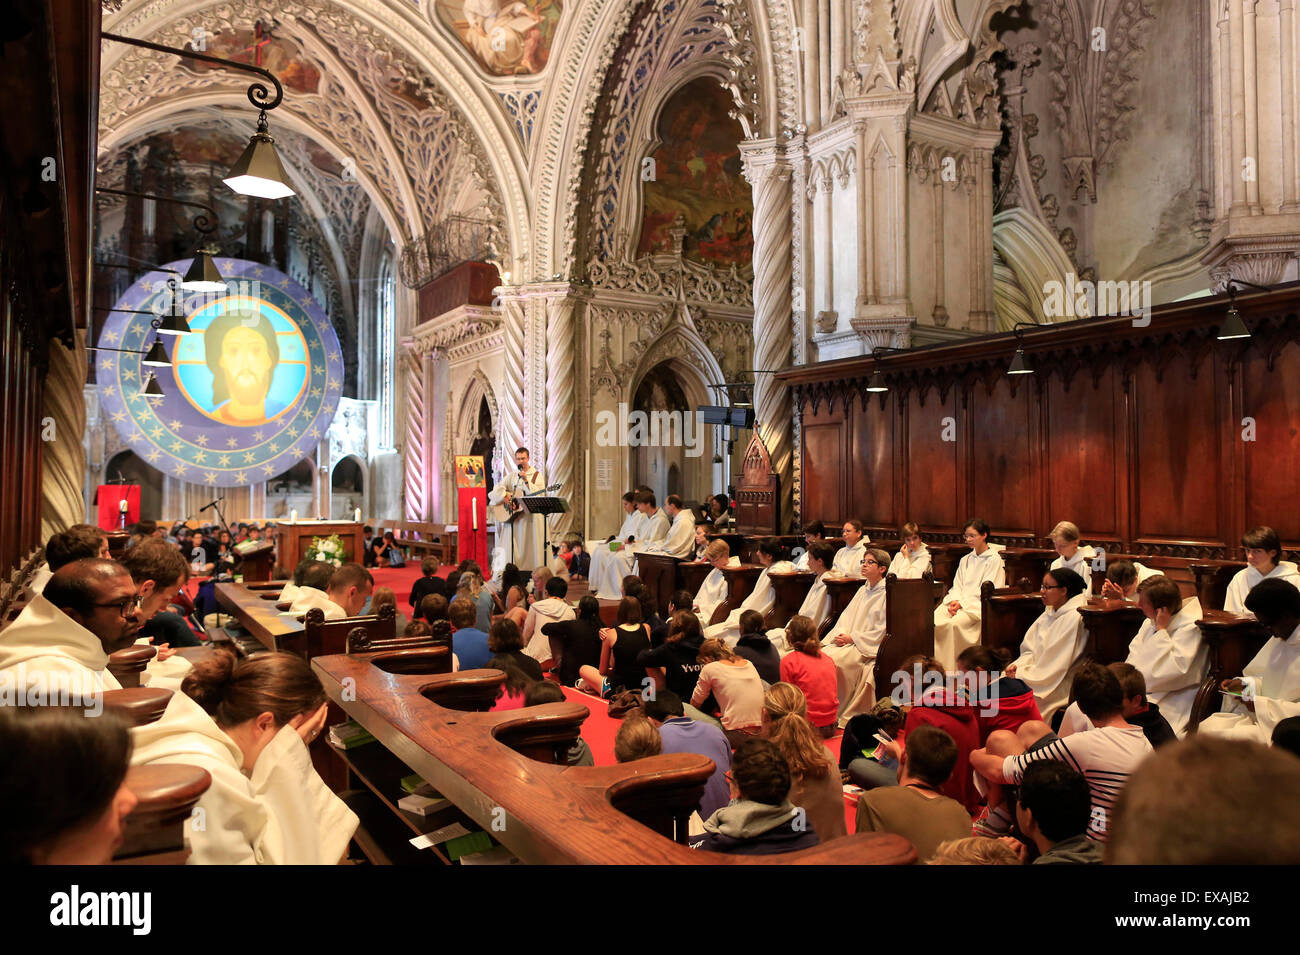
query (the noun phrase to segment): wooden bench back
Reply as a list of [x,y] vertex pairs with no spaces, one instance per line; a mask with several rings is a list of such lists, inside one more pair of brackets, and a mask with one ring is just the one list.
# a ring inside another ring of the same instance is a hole
[[1022,578],[1013,586],[995,588],[990,580],[981,585],[981,644],[991,649],[1003,648],[1011,652],[1013,660],[1018,655],[1021,644],[1028,629],[1044,610],[1040,592],[1028,578]]
[[898,672],[904,660],[916,654],[932,656],[934,652],[934,628],[935,580],[928,570],[920,579],[900,579],[894,574],[886,575],[886,616],[885,635],[878,650],[874,666],[875,685],[877,698],[888,695],[893,685],[893,675]]

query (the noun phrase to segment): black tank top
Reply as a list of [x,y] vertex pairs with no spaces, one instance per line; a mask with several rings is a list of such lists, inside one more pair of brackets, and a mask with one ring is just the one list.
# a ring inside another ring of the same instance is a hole
[[643,625],[638,624],[633,628],[621,626],[617,628],[617,639],[612,649],[612,665],[609,680],[612,685],[639,692],[644,686],[643,681],[646,677],[645,667],[637,665],[636,658],[639,653],[650,648],[650,642]]

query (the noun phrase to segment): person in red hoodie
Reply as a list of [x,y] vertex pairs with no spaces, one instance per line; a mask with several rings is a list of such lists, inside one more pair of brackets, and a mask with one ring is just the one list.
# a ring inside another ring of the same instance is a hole
[[[907,712],[903,727],[894,741],[881,747],[878,753],[884,763],[898,763],[905,749],[907,733],[923,725],[936,726],[949,734],[957,745],[957,761],[950,776],[938,792],[957,801],[972,814],[979,810],[981,797],[974,786],[970,764],[970,753],[980,746],[979,723],[975,707],[950,685],[942,665],[932,657],[915,655],[905,660],[893,677],[894,697]],[[867,789],[880,785],[897,785],[884,778],[886,766],[878,764],[880,771],[867,778],[852,772],[852,767],[867,760],[855,760],[850,769],[852,780]]]
[[962,678],[961,688],[976,707],[978,722],[980,747],[984,746],[991,732],[1002,729],[1015,733],[1024,722],[1042,720],[1032,688],[1022,681],[1002,674],[1011,659],[1011,654],[1004,648],[992,649],[979,644],[966,649],[958,656],[957,665]]

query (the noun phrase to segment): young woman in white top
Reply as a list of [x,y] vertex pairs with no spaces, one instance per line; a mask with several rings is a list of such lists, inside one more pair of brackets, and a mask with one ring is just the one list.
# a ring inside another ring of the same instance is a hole
[[995,587],[1004,587],[1005,571],[1001,554],[988,542],[989,526],[983,519],[973,518],[964,525],[964,541],[973,549],[959,561],[952,586],[934,612],[935,634],[935,657],[947,671],[955,670],[957,657],[964,649],[979,643],[981,614],[980,589],[984,581],[991,581]]
[[932,558],[927,546],[923,543],[917,523],[907,521],[900,530],[902,546],[891,562],[886,574],[892,573],[900,579],[920,579],[926,571],[932,570]]
[[1049,535],[1059,556],[1052,563],[1049,569],[1065,568],[1072,571],[1084,579],[1085,593],[1091,594],[1091,578],[1092,562],[1097,553],[1091,546],[1081,545],[1079,528],[1072,522],[1064,521],[1058,523]]
[[1272,527],[1258,526],[1247,532],[1241,539],[1248,567],[1237,573],[1230,582],[1225,599],[1225,610],[1237,614],[1246,614],[1245,599],[1250,590],[1264,579],[1283,579],[1300,588],[1300,575],[1294,562],[1280,560],[1282,553],[1280,538]]

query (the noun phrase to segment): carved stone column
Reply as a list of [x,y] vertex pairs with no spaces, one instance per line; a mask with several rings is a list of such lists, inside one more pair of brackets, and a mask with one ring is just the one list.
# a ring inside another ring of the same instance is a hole
[[547,375],[545,412],[546,456],[546,480],[548,484],[563,484],[560,494],[568,499],[572,510],[548,521],[550,534],[558,540],[574,526],[575,516],[580,513],[582,492],[576,448],[577,380],[578,369],[575,357],[575,312],[578,301],[571,286],[564,284],[552,288],[545,296],[546,326],[546,353]]
[[1202,258],[1220,288],[1231,277],[1268,285],[1297,278],[1297,257],[1300,252],[1300,185],[1297,181],[1297,90],[1299,73],[1295,47],[1295,0],[1266,5],[1253,0],[1227,0],[1217,8],[1220,16],[1212,33],[1217,134],[1216,175],[1223,186],[1216,191],[1215,222],[1210,237],[1210,248]]
[[[791,366],[793,336],[790,318],[792,310],[791,168],[783,149],[771,140],[756,140],[740,143],[741,156],[754,193],[754,239],[753,260],[756,266],[754,285],[754,368],[761,372],[777,371]],[[793,520],[793,406],[789,389],[770,374],[755,375],[754,401],[757,431],[769,451],[773,468],[781,478],[780,522],[784,528]]]
[[432,423],[428,418],[429,407],[426,376],[427,357],[415,350],[408,339],[402,343],[401,362],[406,382],[404,393],[405,428],[403,444],[404,484],[404,515],[407,520],[421,522],[429,520],[429,487],[433,476],[428,456],[427,427]]
[[87,420],[83,389],[86,379],[86,350],[79,334],[73,349],[69,350],[56,340],[51,343],[49,353],[49,370],[44,389],[41,433],[44,441],[42,475],[42,541],[74,524],[84,521],[86,507],[83,493],[86,459],[82,438]]
[[499,397],[500,419],[500,432],[503,460],[511,462],[514,449],[524,444],[524,405],[525,371],[524,366],[526,303],[516,289],[498,289],[498,294],[507,293],[502,298],[504,345],[503,352],[504,374]]

